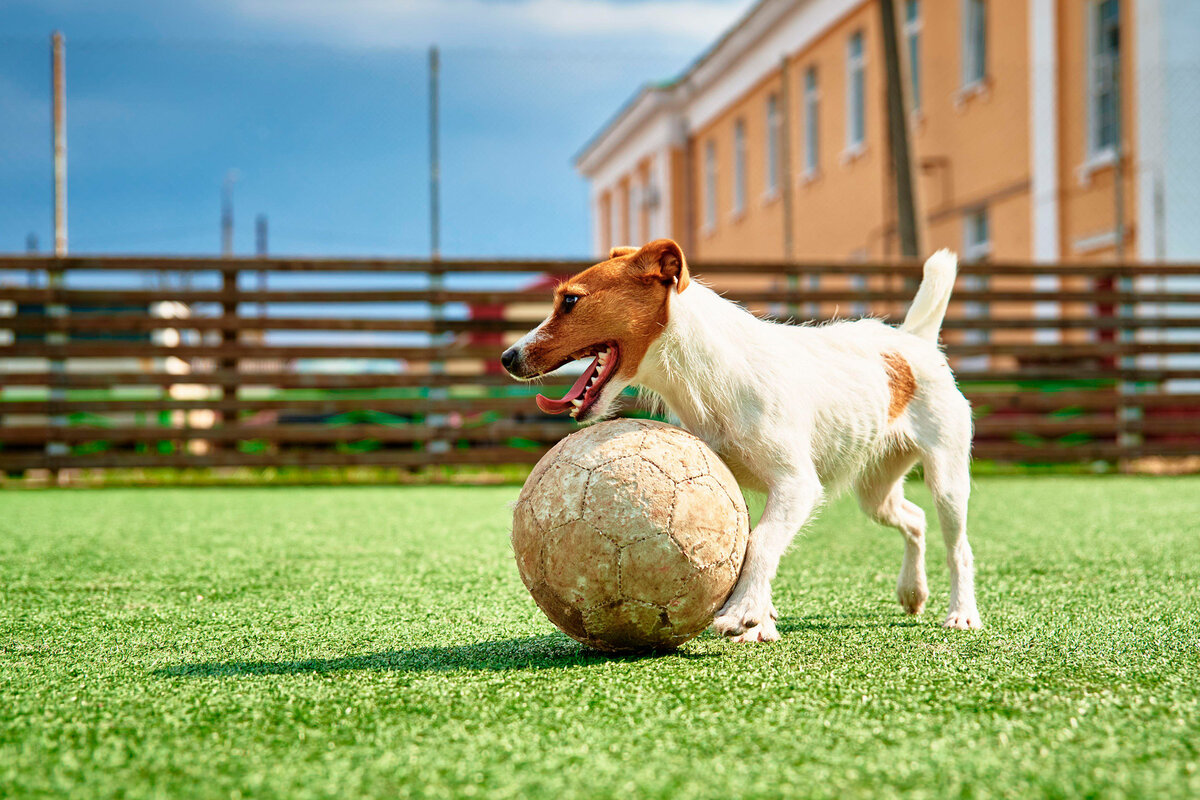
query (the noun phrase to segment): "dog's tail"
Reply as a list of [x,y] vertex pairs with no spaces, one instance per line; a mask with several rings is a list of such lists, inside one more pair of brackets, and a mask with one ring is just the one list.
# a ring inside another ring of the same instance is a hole
[[954,285],[957,271],[957,255],[947,249],[940,249],[924,263],[923,278],[913,302],[901,326],[901,330],[911,333],[936,344]]

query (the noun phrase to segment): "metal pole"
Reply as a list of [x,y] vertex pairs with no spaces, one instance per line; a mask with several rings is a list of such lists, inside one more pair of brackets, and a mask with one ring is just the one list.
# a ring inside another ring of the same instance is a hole
[[[440,58],[437,46],[433,44],[429,51],[429,129],[430,183],[430,243],[431,269],[428,280],[431,295],[430,314],[432,325],[431,344],[436,347],[446,344],[446,337],[441,329],[445,308],[438,297],[444,288],[444,279],[440,264],[440,202],[439,103]],[[442,439],[431,439],[427,444],[430,452],[447,452],[450,448],[450,442]],[[426,423],[432,427],[444,426],[448,421],[444,414],[426,413]],[[446,387],[431,387],[427,393],[431,404],[448,396]],[[445,373],[445,363],[438,358],[430,362],[430,373],[440,375]]]
[[879,5],[882,17],[887,99],[889,137],[891,145],[897,204],[897,221],[902,256],[915,259],[919,254],[911,149],[908,134],[908,104],[905,99],[904,73],[901,64],[895,6],[893,0],[880,0]]
[[229,257],[233,255],[234,249],[234,242],[233,237],[234,231],[233,188],[237,178],[236,170],[229,170],[226,174],[222,186],[221,221],[221,248],[222,256]]
[[[49,423],[52,432],[46,444],[46,452],[51,472],[56,483],[63,477],[56,463],[61,457],[69,454],[70,448],[66,443],[54,441],[53,430],[67,425],[67,417],[59,412],[57,406],[66,399],[65,379],[66,363],[61,353],[67,342],[66,324],[67,306],[56,302],[54,296],[63,286],[63,272],[55,265],[46,272],[50,298],[44,313],[59,323],[56,330],[46,334],[51,385],[49,394],[50,406]],[[52,136],[54,183],[54,253],[57,258],[65,257],[68,253],[66,179],[65,81],[64,36],[56,30],[51,37],[52,63]]]
[[[31,232],[27,234],[25,242],[26,248],[26,253],[30,255],[36,255],[39,250],[39,241],[36,233]],[[29,269],[27,275],[27,282],[28,288],[35,288],[38,282],[37,270]]]
[[[265,259],[268,255],[268,218],[264,213],[256,216],[256,256]],[[263,292],[267,291],[267,272],[263,270],[258,270],[258,291]],[[265,301],[259,304],[259,315],[265,317],[267,306]]]
[[[240,330],[234,324],[240,309],[237,295],[240,284],[240,275],[238,270],[223,270],[222,275],[222,316],[226,325],[220,330],[220,343],[223,349],[229,345],[235,345],[241,341]],[[234,251],[234,229],[233,188],[238,176],[236,170],[230,169],[226,174],[222,186],[221,221],[221,248],[223,258],[232,258]],[[219,383],[222,400],[235,400],[238,394],[238,382],[235,376],[239,369],[239,359],[223,357],[217,359],[217,368],[223,375]],[[215,418],[218,425],[224,425],[237,419],[237,411],[221,411],[216,412]],[[212,442],[212,450],[222,449],[228,445]]]
[[66,255],[68,250],[67,221],[67,155],[65,117],[65,88],[64,39],[61,32],[55,31],[51,36],[52,50],[52,106],[54,185],[54,219],[55,255],[61,257]]
[[429,89],[430,111],[429,121],[430,167],[430,239],[431,257],[437,260],[440,256],[440,167],[439,144],[439,83],[440,63],[437,45],[429,47]]

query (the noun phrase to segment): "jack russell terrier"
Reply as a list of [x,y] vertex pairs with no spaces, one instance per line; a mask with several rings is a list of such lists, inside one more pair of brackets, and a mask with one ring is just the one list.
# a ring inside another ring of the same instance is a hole
[[951,582],[947,628],[970,629],[982,627],[975,601],[972,552],[966,534],[972,414],[936,341],[957,275],[957,256],[941,249],[924,264],[923,280],[903,324],[896,328],[871,319],[798,326],[762,320],[690,277],[681,247],[667,238],[640,247],[614,247],[609,258],[558,285],[550,316],[501,355],[502,364],[513,377],[531,381],[580,358],[594,359],[563,399],[536,397],[537,405],[548,414],[568,412],[581,424],[608,417],[618,396],[630,384],[648,392],[724,459],[745,488],[766,492],[765,510],[751,534],[740,581],[713,621],[716,630],[737,642],[769,642],[778,639],[770,587],[783,552],[824,501],[851,486],[870,518],[901,531],[906,546],[897,586],[899,603],[908,614],[920,614],[928,597],[924,563],[926,515],[902,493],[905,476],[919,460],[935,502],[945,542]]

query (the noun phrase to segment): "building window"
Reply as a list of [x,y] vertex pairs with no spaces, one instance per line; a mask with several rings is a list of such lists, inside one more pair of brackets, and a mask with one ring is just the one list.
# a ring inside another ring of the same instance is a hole
[[704,200],[705,204],[704,217],[704,223],[706,230],[712,230],[716,227],[717,209],[717,170],[716,147],[715,142],[710,140],[705,144],[704,169]]
[[805,149],[804,158],[804,177],[809,178],[816,176],[819,165],[819,92],[817,67],[811,66],[804,72],[804,89],[803,93]]
[[739,119],[735,122],[734,133],[734,176],[733,213],[737,215],[743,213],[745,206],[746,184],[746,140],[744,120]]
[[631,179],[628,192],[628,206],[627,210],[628,236],[627,244],[636,246],[641,238],[640,224],[641,210],[641,187]]
[[968,213],[965,218],[964,260],[975,261],[986,259],[991,253],[990,223],[987,208],[981,208]]
[[611,230],[610,231],[610,247],[620,246],[623,242],[623,233],[621,221],[622,207],[622,189],[618,188],[614,190],[611,204],[610,219]]
[[599,201],[598,237],[599,253],[606,254],[613,245],[611,238],[613,229],[612,218],[612,199],[611,192],[604,192]]
[[921,107],[921,100],[920,39],[922,25],[920,15],[920,0],[905,0],[904,34],[909,62],[910,90],[911,110],[918,111]]
[[962,84],[965,89],[983,82],[986,76],[987,46],[986,0],[962,0]]
[[658,218],[659,198],[658,190],[651,171],[647,173],[643,184],[642,199],[645,227],[642,234],[646,241],[655,238],[661,229]]
[[[964,232],[963,255],[965,262],[986,260],[991,254],[992,249],[989,214],[987,208],[980,208],[967,213],[964,218]],[[975,300],[963,302],[962,311],[966,318],[986,320],[990,311],[988,303]],[[985,276],[967,275],[962,278],[962,289],[966,292],[982,293],[988,291],[988,282]],[[969,344],[978,344],[988,341],[988,332],[985,327],[964,329],[963,342]],[[968,360],[964,359],[964,364],[970,368],[983,368],[986,364],[986,356]]]
[[779,189],[779,177],[781,154],[782,128],[778,94],[771,94],[767,100],[766,120],[767,124],[767,145],[766,149],[767,157],[767,192],[769,196],[775,196]]
[[846,141],[847,151],[857,151],[863,147],[865,136],[865,62],[863,36],[861,31],[853,34],[848,41],[847,66],[847,118]]
[[1115,151],[1118,144],[1120,133],[1118,86],[1120,63],[1119,41],[1120,33],[1119,0],[1094,0],[1087,5],[1089,17],[1087,28],[1089,40],[1088,53],[1089,84],[1088,88],[1089,138],[1089,153],[1094,156]]

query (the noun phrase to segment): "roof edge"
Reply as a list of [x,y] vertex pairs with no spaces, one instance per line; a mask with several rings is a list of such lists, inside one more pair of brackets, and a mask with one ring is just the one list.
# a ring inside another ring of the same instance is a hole
[[780,0],[757,0],[738,20],[721,34],[718,39],[702,51],[684,70],[676,79],[662,83],[647,83],[642,85],[604,124],[580,149],[573,158],[574,166],[586,175],[590,170],[585,164],[613,133],[624,125],[635,125],[642,120],[635,118],[634,113],[641,100],[650,94],[672,92],[681,89],[698,70],[714,57],[741,31],[769,5],[775,4]]

